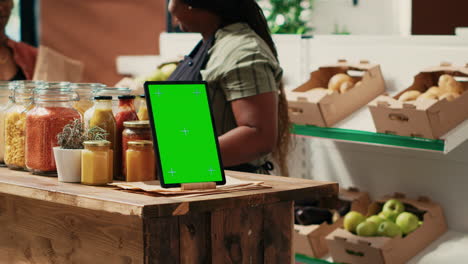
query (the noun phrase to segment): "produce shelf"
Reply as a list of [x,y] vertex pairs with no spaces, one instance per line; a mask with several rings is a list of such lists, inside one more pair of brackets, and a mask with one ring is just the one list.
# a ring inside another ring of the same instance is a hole
[[436,140],[412,137],[406,137],[402,136],[363,131],[338,128],[328,128],[305,125],[294,125],[293,130],[293,134],[300,136],[314,137],[331,139],[340,141],[344,141],[368,144],[373,144],[393,147],[417,149],[431,151],[444,152],[445,148],[445,140]]
[[[468,233],[449,230],[438,239],[431,244],[421,252],[410,260],[407,264],[434,264],[457,263],[464,263],[462,259],[468,259],[468,253],[466,249],[468,245]],[[295,255],[296,264],[318,264],[333,263],[332,259],[329,255],[324,259],[318,259],[312,258],[298,254]]]

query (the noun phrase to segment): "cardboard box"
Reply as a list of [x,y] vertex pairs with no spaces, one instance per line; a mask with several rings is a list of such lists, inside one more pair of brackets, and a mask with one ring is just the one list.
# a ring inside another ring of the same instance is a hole
[[[323,127],[330,127],[349,116],[351,114],[385,92],[385,83],[379,65],[371,64],[365,60],[356,65],[349,64],[344,60],[340,60],[338,64],[320,67],[317,71],[312,72],[308,81],[291,92],[287,92],[287,96],[291,121],[296,124],[305,125],[313,125]],[[329,80],[337,73],[346,73],[352,77],[356,82],[361,80],[361,84],[356,86],[347,92],[342,94],[335,92],[331,94],[329,90],[319,89],[315,88],[327,88]]]
[[380,211],[382,206],[385,201],[392,198],[396,198],[406,204],[418,209],[423,217],[423,224],[416,230],[404,237],[391,238],[385,237],[363,237],[355,235],[341,228],[337,229],[327,236],[326,240],[332,257],[335,262],[342,263],[357,264],[365,263],[382,264],[387,263],[396,264],[405,263],[439,237],[447,230],[447,224],[441,207],[437,204],[425,197],[421,197],[416,200],[406,199],[404,195],[400,194],[385,197],[369,206],[368,215],[373,215]]
[[[324,256],[328,253],[328,248],[326,244],[325,237],[330,233],[343,225],[343,218],[341,217],[334,224],[329,224],[325,222],[319,225],[294,225],[294,231],[293,241],[295,253],[296,253],[312,257],[320,258]],[[339,197],[335,198],[335,201],[332,200],[322,201],[323,207],[329,208],[333,208],[337,198],[342,201],[349,202],[351,203],[351,210],[360,211],[358,212],[366,213],[370,202],[369,196],[367,192],[361,192],[355,188],[348,189],[340,189],[339,193]]]
[[[397,100],[402,93],[411,90],[417,90],[423,92],[433,86],[437,86],[439,77],[443,74],[448,74],[458,76],[468,77],[468,64],[464,67],[454,67],[449,64],[442,64],[441,66],[430,68],[422,72],[415,76],[413,84],[407,89],[393,97],[387,96],[380,96],[370,103],[369,106],[377,132],[405,136],[419,137],[433,139],[438,139],[465,120],[468,116],[468,93],[464,92],[461,96],[452,101],[431,99],[411,101],[412,102],[401,102]],[[460,82],[464,85],[465,92],[468,88],[468,82]]]

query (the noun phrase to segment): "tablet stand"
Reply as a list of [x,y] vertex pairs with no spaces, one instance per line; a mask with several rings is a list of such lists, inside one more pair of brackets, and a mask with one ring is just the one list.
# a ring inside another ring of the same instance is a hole
[[199,183],[185,183],[181,184],[181,189],[182,191],[191,190],[199,190],[212,189],[216,189],[216,182],[203,182]]

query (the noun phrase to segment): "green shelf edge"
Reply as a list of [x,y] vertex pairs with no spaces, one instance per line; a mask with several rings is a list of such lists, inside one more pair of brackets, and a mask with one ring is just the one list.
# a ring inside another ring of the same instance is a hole
[[307,125],[298,125],[294,124],[292,133],[296,135],[304,136],[317,137],[338,140],[384,145],[397,147],[428,150],[444,152],[445,144],[444,140],[437,140],[413,137],[409,137],[387,134],[345,129],[320,127]]
[[325,260],[314,258],[309,257],[304,255],[299,254],[295,254],[295,261],[300,263],[303,264],[333,264],[333,262],[329,262]]

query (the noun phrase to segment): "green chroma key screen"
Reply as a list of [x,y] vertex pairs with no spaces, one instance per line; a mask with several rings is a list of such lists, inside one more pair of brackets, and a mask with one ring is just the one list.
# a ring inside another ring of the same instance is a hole
[[153,132],[155,147],[159,168],[158,172],[162,187],[174,187],[184,183],[215,182],[220,185],[225,183],[224,173],[222,166],[217,139],[205,83],[169,82],[146,82],[145,89]]

